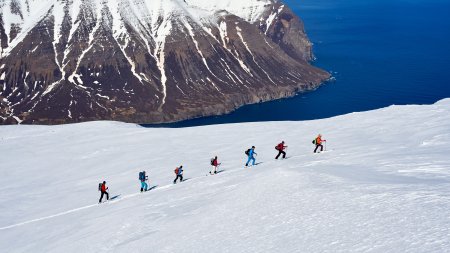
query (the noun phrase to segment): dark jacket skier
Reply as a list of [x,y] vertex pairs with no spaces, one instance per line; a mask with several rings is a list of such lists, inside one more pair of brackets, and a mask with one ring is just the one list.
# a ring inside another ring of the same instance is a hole
[[148,184],[145,182],[148,180],[148,176],[146,176],[146,172],[144,171],[143,171],[139,173],[139,179],[141,183],[141,187],[140,190],[141,192],[149,190],[148,189]]

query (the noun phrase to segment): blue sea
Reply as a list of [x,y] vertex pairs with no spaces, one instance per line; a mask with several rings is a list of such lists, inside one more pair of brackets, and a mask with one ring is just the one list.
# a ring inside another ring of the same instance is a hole
[[450,97],[450,0],[285,0],[284,2],[304,21],[307,34],[314,45],[314,53],[317,59],[313,64],[330,72],[335,80],[324,85],[312,92],[300,94],[296,97],[252,105],[245,106],[230,114],[221,116],[196,119],[177,123],[157,125],[164,127],[184,127],[215,124],[243,122],[301,120],[320,119],[353,112],[365,111],[393,105],[414,104],[431,104],[441,99]]

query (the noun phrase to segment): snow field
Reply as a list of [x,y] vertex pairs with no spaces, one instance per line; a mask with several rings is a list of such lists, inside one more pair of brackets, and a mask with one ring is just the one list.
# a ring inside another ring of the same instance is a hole
[[[111,122],[96,122],[56,126],[2,126],[0,132],[2,161],[0,183],[0,248],[5,252],[157,252],[447,252],[450,244],[450,157],[450,99],[432,105],[396,106],[369,112],[351,114],[328,119],[302,122],[262,122],[175,129],[149,129],[130,124]],[[110,197],[120,195],[116,200],[97,205],[98,197],[97,184],[105,179],[110,189]],[[139,194],[138,172],[145,169],[149,177],[149,186],[159,186],[148,193]],[[243,152],[252,145],[256,146],[257,162],[263,162],[255,167],[243,168],[246,158]],[[311,154],[314,147],[311,142],[319,132],[327,141],[327,153]],[[225,172],[212,176],[205,176],[211,168],[208,161],[217,154]],[[282,140],[286,142],[289,159],[276,161],[274,146]],[[183,164],[187,181],[173,185],[173,169]]]

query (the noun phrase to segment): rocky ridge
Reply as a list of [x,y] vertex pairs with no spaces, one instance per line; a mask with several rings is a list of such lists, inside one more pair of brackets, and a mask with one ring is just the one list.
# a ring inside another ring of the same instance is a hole
[[52,124],[99,120],[116,120],[128,122],[149,123],[171,122],[197,117],[227,113],[243,105],[292,96],[299,92],[314,89],[329,77],[328,73],[309,64],[312,59],[312,45],[307,37],[301,20],[282,2],[270,0],[67,0],[7,0],[0,3],[0,43],[1,47],[0,70],[0,124],[28,123],[35,124]]

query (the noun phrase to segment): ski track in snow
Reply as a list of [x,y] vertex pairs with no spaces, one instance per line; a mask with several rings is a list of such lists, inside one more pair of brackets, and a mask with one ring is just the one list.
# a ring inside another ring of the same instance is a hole
[[[100,204],[91,204],[93,205],[88,205],[81,207],[69,210],[55,214],[18,223],[10,225],[4,227],[0,227],[0,230],[4,230],[37,222],[44,221],[49,219],[58,217],[76,212],[102,205]],[[111,200],[108,202],[104,202],[101,204],[107,203],[112,204],[120,202],[123,200],[135,197],[141,195],[141,193],[130,194],[126,195],[119,197],[115,200]],[[145,194],[147,194],[157,191],[155,192],[162,190],[170,188],[168,187],[176,186],[176,184],[169,184],[159,187],[159,186]],[[181,183],[185,184],[193,181],[201,178],[204,176],[199,176],[201,177],[197,177],[186,179]],[[234,171],[239,171],[243,168],[237,169],[225,171],[220,173],[225,174],[230,173]],[[292,156],[288,158],[292,158],[296,156]],[[259,165],[257,163],[255,166]],[[252,166],[247,167],[251,168]],[[269,162],[272,163],[274,162]]]
[[28,224],[40,221],[42,221],[53,218],[68,214],[79,211],[87,209],[93,207],[100,205],[98,204],[92,204],[94,205],[90,205],[78,208],[52,215],[44,217],[31,220],[15,224],[4,227],[1,227],[0,230],[3,230],[12,228],[25,225]]
[[[91,208],[100,206],[104,204],[113,204],[122,201],[122,200],[131,198],[139,195],[142,193],[135,193],[137,194],[132,194],[126,195],[122,197],[119,195],[117,195],[121,197],[116,197],[117,199],[107,201],[100,204],[96,204],[88,205],[81,207],[62,212],[55,214],[39,218],[10,225],[4,227],[0,227],[0,230],[4,230],[13,228],[41,221],[44,221],[50,219],[77,212]],[[159,188],[152,190],[150,191],[155,191]],[[172,185],[167,185],[170,186]]]

